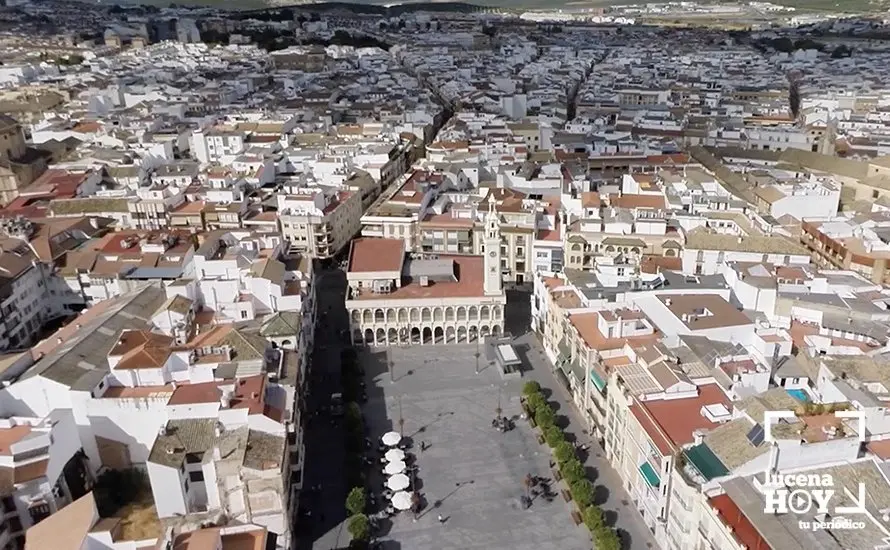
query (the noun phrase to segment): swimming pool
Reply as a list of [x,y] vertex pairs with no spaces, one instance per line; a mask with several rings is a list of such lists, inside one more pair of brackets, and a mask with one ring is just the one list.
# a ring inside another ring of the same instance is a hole
[[797,400],[803,402],[808,402],[809,398],[805,390],[799,389],[786,389],[787,393]]

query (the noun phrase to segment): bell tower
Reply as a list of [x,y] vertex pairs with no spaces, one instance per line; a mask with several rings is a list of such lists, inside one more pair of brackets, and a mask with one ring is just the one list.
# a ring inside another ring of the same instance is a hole
[[500,295],[502,291],[501,256],[501,243],[499,223],[499,218],[495,206],[495,200],[493,194],[488,199],[488,212],[485,218],[484,249],[484,289],[485,295]]

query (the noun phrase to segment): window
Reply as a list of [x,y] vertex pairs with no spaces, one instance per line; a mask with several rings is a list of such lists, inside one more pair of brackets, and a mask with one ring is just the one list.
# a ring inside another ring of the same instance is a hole
[[872,198],[874,199],[878,199],[879,197],[879,191],[875,190],[872,193]]
[[248,312],[243,310],[239,313],[241,313],[241,318],[243,319],[247,319],[248,317]]
[[2,504],[4,512],[7,513],[14,512],[16,509],[14,499],[11,497],[4,497],[2,500]]
[[13,533],[17,532],[22,531],[23,527],[20,519],[17,515],[13,517],[9,518],[8,522],[10,527],[10,531]]
[[185,455],[186,463],[190,464],[194,464],[201,463],[203,457],[203,453],[188,453]]
[[193,482],[203,482],[204,480],[203,472],[201,471],[191,471],[193,472],[189,472],[189,479]]

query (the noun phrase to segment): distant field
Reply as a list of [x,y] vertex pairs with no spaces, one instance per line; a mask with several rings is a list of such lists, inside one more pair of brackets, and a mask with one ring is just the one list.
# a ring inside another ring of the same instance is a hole
[[[462,0],[466,3],[507,10],[554,10],[559,9],[580,10],[586,8],[607,7],[613,5],[644,4],[648,0]],[[797,8],[801,11],[856,13],[887,10],[890,5],[890,0],[770,0],[774,3]],[[235,9],[254,9],[265,5],[284,6],[305,6],[309,10],[313,2],[281,0],[172,0],[176,3],[183,5],[210,5]],[[369,5],[391,5],[399,3],[409,4],[414,3],[436,3],[436,0],[429,0],[425,2],[382,0],[344,0],[351,3]],[[169,6],[170,0],[138,0],[132,3],[139,3]],[[122,3],[130,3],[122,0],[116,0]],[[115,0],[104,0],[111,3]]]

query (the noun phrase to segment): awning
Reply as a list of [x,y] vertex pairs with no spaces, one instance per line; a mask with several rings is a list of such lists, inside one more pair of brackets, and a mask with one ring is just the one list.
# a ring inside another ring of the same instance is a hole
[[602,392],[606,385],[604,381],[594,369],[590,369],[590,380],[592,384],[596,387],[598,391]]
[[639,466],[639,469],[644,478],[649,485],[654,488],[658,487],[660,484],[660,479],[652,465],[647,462],[645,462]]
[[688,461],[705,479],[709,481],[715,478],[724,476],[729,474],[729,470],[726,467],[707,445],[703,443],[687,449],[684,453]]

